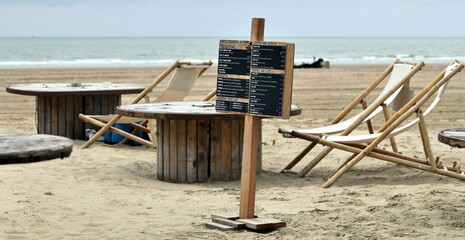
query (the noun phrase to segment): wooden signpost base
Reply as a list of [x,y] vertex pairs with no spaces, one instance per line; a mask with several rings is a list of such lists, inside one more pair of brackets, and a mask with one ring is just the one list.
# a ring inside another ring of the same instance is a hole
[[223,214],[211,214],[212,222],[210,223],[206,223],[207,228],[215,229],[223,231],[247,229],[258,231],[268,230],[278,228],[285,227],[286,223],[282,221],[275,219],[265,218],[254,216],[253,218],[243,219],[239,218],[239,215],[234,213],[227,213]]
[[[246,228],[254,230],[265,230],[282,227],[286,226],[285,222],[279,220],[257,217],[254,212],[255,203],[256,181],[256,173],[258,154],[259,139],[260,125],[260,116],[246,115],[244,125],[244,143],[242,163],[241,185],[240,208],[239,214],[212,214],[212,223],[207,223],[206,227],[221,230],[229,230]],[[264,37],[264,29],[265,19],[259,18],[253,18],[252,21],[250,41],[263,41]]]

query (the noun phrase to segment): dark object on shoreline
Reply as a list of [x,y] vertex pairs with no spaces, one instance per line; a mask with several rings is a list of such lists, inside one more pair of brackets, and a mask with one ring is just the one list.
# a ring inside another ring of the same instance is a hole
[[294,65],[294,68],[329,68],[329,62],[327,61],[325,61],[321,58],[319,58],[319,59],[310,64],[311,63],[303,63],[299,65]]

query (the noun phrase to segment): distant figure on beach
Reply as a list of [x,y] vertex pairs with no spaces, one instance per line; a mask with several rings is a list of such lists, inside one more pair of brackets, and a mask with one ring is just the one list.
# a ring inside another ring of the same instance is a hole
[[321,58],[317,59],[319,60],[312,62],[314,63],[308,64],[310,63],[303,63],[299,65],[295,65],[294,68],[319,68],[323,67],[321,65],[321,63],[325,61]]

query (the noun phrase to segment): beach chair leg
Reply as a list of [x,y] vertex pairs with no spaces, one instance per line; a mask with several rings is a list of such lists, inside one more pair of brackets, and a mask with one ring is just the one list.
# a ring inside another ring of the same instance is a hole
[[425,122],[423,112],[419,109],[416,113],[416,114],[420,121],[419,122],[419,128],[424,150],[426,157],[430,164],[432,169],[435,170],[437,169],[435,157],[433,155],[430,142],[429,139],[428,133]]
[[[90,139],[80,148],[83,149],[87,148],[95,142],[101,136],[115,124],[122,116],[122,115],[117,114],[104,126]],[[81,115],[80,113],[79,118],[83,119],[92,120],[94,120],[82,114]]]
[[331,147],[325,147],[323,151],[318,154],[314,159],[297,174],[297,178],[298,177],[302,178],[303,177],[319,163],[325,156],[331,152],[333,148]]
[[[382,107],[385,119],[385,121],[388,121],[391,116],[391,115],[388,108],[386,104],[383,104]],[[398,152],[397,144],[394,137],[390,137],[392,138],[389,138],[390,142],[393,152],[399,153]]]
[[293,168],[297,163],[301,161],[303,157],[307,155],[317,144],[318,143],[313,142],[310,144],[298,155],[289,163],[279,172],[282,173]]
[[[130,139],[126,137],[120,142],[118,143],[121,144],[126,144],[129,140],[130,142]],[[136,128],[131,132],[132,135],[136,135],[139,131],[141,131],[140,129]],[[149,120],[145,120],[143,121],[138,125],[145,126],[146,126],[148,121]]]
[[[150,101],[150,96],[148,95],[146,95],[142,98],[144,98],[145,103],[149,103]],[[127,138],[125,138],[118,144],[126,144],[130,139],[126,137]],[[134,129],[131,133],[132,135],[136,135],[140,130],[136,128],[137,129]],[[139,125],[143,126],[147,126],[146,125],[148,121],[146,120],[145,120]]]
[[[371,120],[369,120],[365,123],[367,123],[368,130],[370,134],[373,134],[374,132],[373,126]],[[361,103],[363,110],[366,110],[368,106],[367,105],[366,101],[364,100],[362,100]]]
[[150,139],[153,145],[153,147],[156,147],[157,145],[156,139],[156,135],[155,124],[153,119],[149,119],[151,120],[148,120],[148,123],[150,131]]

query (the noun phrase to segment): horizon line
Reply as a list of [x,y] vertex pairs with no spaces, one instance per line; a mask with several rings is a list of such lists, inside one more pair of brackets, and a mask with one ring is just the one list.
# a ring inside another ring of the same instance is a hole
[[[29,36],[0,36],[0,38],[249,38],[249,36],[42,36],[33,35]],[[268,38],[439,38],[465,38],[465,36],[268,36]]]

